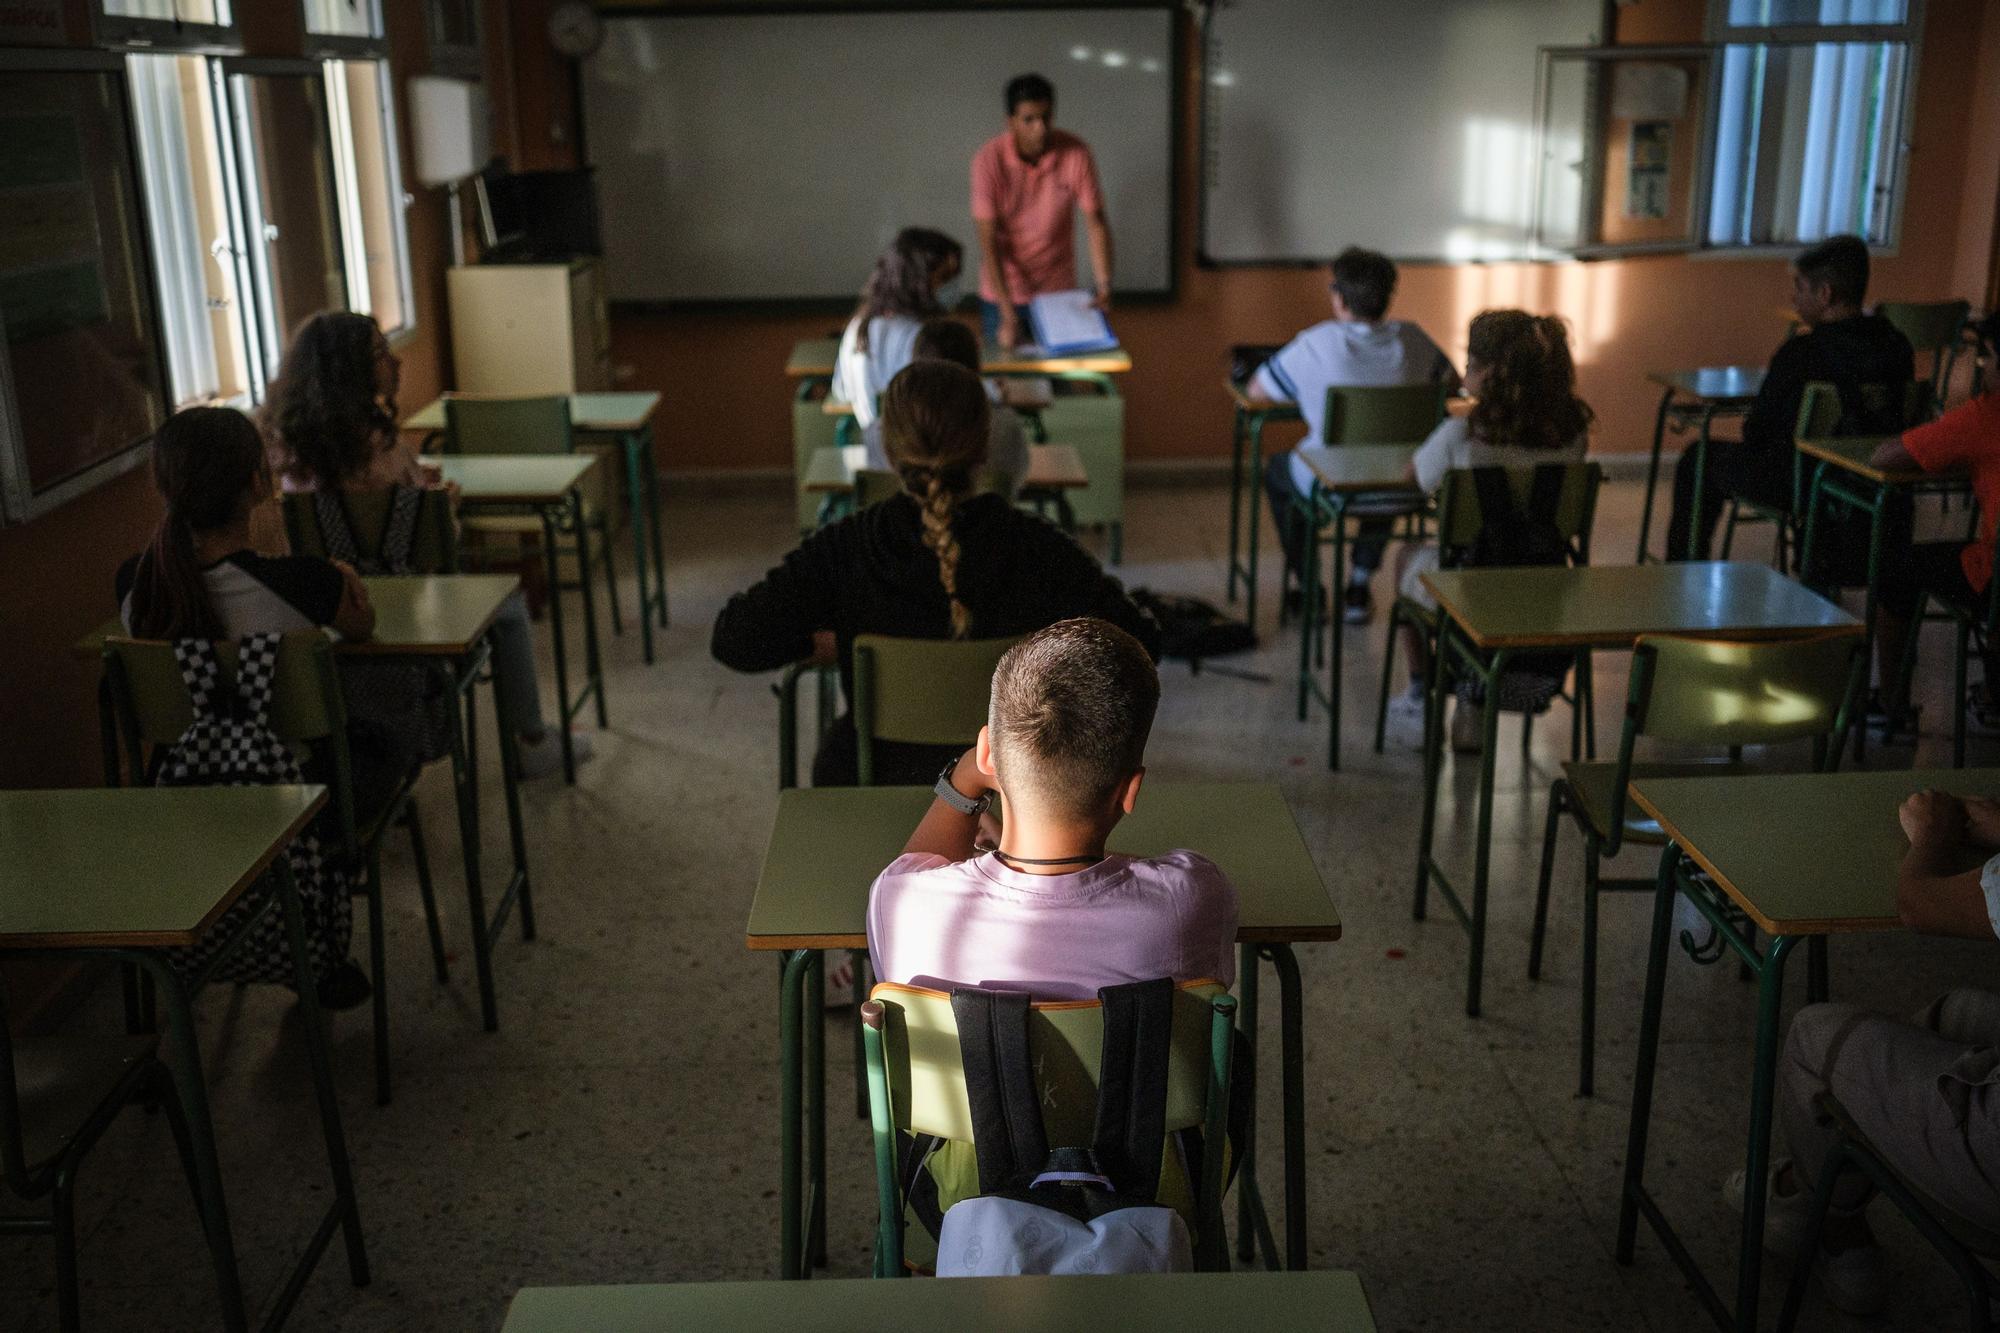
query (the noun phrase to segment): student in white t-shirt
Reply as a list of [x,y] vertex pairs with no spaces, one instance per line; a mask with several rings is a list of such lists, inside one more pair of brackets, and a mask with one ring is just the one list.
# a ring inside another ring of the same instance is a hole
[[[1249,385],[1252,396],[1297,404],[1308,428],[1305,445],[1319,445],[1323,440],[1328,389],[1338,387],[1377,387],[1436,382],[1453,389],[1458,379],[1449,358],[1423,330],[1410,323],[1385,319],[1398,277],[1394,263],[1381,253],[1350,247],[1335,258],[1331,267],[1331,302],[1334,318],[1305,329],[1261,366]],[[1266,468],[1266,483],[1275,525],[1285,548],[1288,567],[1296,568],[1303,556],[1304,531],[1293,515],[1293,501],[1309,497],[1313,475],[1295,452],[1272,458]],[[1393,520],[1384,517],[1360,520],[1352,554],[1344,611],[1348,623],[1367,623],[1372,605],[1369,582],[1379,563]]]
[[[1545,462],[1582,461],[1593,411],[1575,393],[1575,372],[1564,324],[1558,318],[1509,309],[1481,312],[1470,324],[1464,389],[1477,402],[1466,416],[1449,418],[1437,426],[1412,458],[1408,473],[1428,496],[1436,494],[1450,470],[1483,467],[1528,467]],[[1413,626],[1403,625],[1400,637],[1410,675],[1407,693],[1391,701],[1391,717],[1421,723],[1427,659],[1424,642]],[[1436,606],[1419,575],[1438,567],[1439,555],[1435,544],[1407,544],[1397,553],[1396,578],[1400,592],[1428,606]],[[1477,717],[1462,709],[1454,720],[1453,741],[1456,748],[1473,748]]]
[[892,378],[914,358],[914,343],[924,321],[944,314],[956,301],[953,287],[962,266],[962,249],[958,242],[938,231],[916,227],[902,229],[876,262],[839,343],[832,386],[833,397],[849,404],[863,433],[879,432],[878,400]]

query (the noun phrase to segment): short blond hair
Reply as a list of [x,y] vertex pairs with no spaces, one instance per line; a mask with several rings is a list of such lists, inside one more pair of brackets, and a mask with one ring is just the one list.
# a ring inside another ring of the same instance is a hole
[[1029,636],[1003,654],[993,676],[989,724],[996,765],[1004,766],[1003,784],[1060,813],[1083,815],[1102,805],[1124,779],[1140,768],[1159,700],[1159,675],[1145,647],[1133,635],[1100,618],[1066,619]]

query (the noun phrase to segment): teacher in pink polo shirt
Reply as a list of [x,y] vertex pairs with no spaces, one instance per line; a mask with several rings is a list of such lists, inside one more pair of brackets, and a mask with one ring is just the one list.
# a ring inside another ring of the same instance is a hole
[[1080,208],[1086,221],[1098,307],[1108,308],[1111,290],[1113,243],[1091,150],[1080,138],[1053,127],[1054,88],[1040,74],[1023,74],[1006,85],[1007,128],[976,151],[971,168],[971,208],[981,247],[980,291],[983,329],[990,343],[1007,350],[1020,345],[1027,320],[1026,303],[1038,294],[1075,289],[1074,214]]

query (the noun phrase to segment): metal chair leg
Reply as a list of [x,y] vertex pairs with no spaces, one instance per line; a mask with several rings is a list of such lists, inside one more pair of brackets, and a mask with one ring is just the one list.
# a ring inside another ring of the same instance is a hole
[[416,800],[412,796],[405,807],[404,820],[410,836],[413,860],[424,911],[435,976],[439,985],[449,982],[448,966],[430,870],[426,843]]
[[614,635],[622,637],[623,627],[614,562],[613,547],[608,520],[600,514],[597,523],[600,553],[604,566],[606,586]]
[[52,1225],[56,1251],[56,1282],[60,1326],[64,1333],[77,1333],[81,1329],[73,1195],[75,1161],[63,1162],[56,1176],[52,1199]]
[[1384,752],[1387,710],[1393,676],[1399,627],[1402,621],[1402,609],[1399,601],[1392,601],[1387,621],[1387,641],[1384,652],[1384,660],[1373,743],[1374,752],[1379,755]]
[[1567,806],[1568,782],[1558,778],[1551,786],[1538,879],[1536,902],[1533,917],[1527,973],[1530,980],[1539,980],[1540,976],[1554,858],[1560,819]]
[[1598,839],[1593,835],[1586,838],[1583,908],[1583,963],[1581,983],[1581,1030],[1578,1096],[1591,1097],[1594,1092],[1594,1043],[1597,972],[1598,920],[1600,859]]
[[379,850],[370,848],[364,873],[364,890],[368,906],[370,941],[369,947],[372,988],[372,1022],[377,1106],[387,1106],[391,1099],[385,927]]

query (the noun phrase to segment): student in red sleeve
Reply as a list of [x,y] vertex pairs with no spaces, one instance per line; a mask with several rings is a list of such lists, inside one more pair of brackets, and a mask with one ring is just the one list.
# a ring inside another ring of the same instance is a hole
[[1007,128],[976,151],[971,168],[971,209],[981,244],[980,293],[983,331],[990,344],[1009,351],[1022,344],[1027,304],[1034,296],[1077,288],[1074,247],[1075,212],[1080,209],[1085,217],[1098,308],[1109,308],[1114,247],[1092,153],[1083,139],[1053,127],[1054,90],[1048,79],[1034,73],[1011,79],[1006,88]]
[[[1955,606],[1982,607],[1994,569],[1996,515],[2000,515],[2000,389],[1973,399],[1937,419],[1883,443],[1870,459],[1875,467],[1887,470],[1918,468],[1928,473],[1968,468],[1980,515],[1972,542],[1921,542],[1899,551],[1884,551],[1887,564],[1881,574],[1876,622],[1878,672],[1884,700],[1902,699],[1901,654],[1908,626],[1922,595]],[[1988,666],[1988,691],[2000,684],[2000,677]]]

